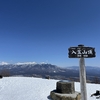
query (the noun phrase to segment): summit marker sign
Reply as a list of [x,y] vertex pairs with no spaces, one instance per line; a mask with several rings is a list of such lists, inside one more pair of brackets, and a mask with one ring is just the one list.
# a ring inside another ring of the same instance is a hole
[[87,58],[91,58],[95,57],[95,48],[89,47],[84,47],[78,46],[80,47],[70,47],[69,50],[69,58],[81,58],[82,57]]
[[81,100],[87,100],[87,96],[86,83],[86,73],[85,66],[85,62],[84,58],[92,58],[96,56],[95,53],[95,48],[91,47],[84,47],[84,45],[78,45],[78,47],[71,47],[68,49],[69,51],[68,55],[69,53],[69,58],[80,58],[79,64],[80,68],[80,80],[81,94]]

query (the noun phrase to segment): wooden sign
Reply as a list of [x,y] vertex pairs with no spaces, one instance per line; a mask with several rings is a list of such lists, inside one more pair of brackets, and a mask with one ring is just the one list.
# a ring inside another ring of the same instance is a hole
[[81,58],[82,57],[87,58],[91,58],[95,57],[95,48],[89,47],[71,47],[67,50],[69,50],[69,58]]

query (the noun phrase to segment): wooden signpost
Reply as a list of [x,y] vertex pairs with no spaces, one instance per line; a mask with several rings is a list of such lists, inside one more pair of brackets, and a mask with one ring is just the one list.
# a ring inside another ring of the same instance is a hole
[[81,94],[81,100],[87,100],[87,96],[86,83],[86,73],[85,66],[85,62],[84,58],[91,58],[95,57],[95,48],[91,47],[84,47],[84,45],[78,45],[78,47],[71,47],[67,50],[69,50],[69,58],[80,58],[79,64],[80,68],[80,80]]

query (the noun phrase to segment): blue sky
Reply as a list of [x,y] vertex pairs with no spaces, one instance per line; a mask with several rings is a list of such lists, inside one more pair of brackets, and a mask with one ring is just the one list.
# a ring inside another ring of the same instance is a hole
[[44,62],[54,64],[62,67],[75,65],[79,65],[79,59],[75,58],[75,59],[68,58],[68,48],[71,46],[76,46],[79,44],[83,44],[87,46],[95,47],[96,51],[96,58],[87,58],[86,61],[86,65],[100,66],[100,13],[100,0],[83,0],[85,1],[77,0],[0,0],[0,62],[16,63],[19,62],[38,62],[36,63]]

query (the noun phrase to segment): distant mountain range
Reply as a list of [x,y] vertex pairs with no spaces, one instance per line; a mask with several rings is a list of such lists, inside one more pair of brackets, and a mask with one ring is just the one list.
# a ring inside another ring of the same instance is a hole
[[[37,64],[33,63],[35,64],[14,64],[0,65],[0,70],[1,74],[8,73],[11,75],[16,75],[31,76],[42,77],[44,78],[49,75],[51,78],[58,79],[62,79],[75,78],[79,79],[79,68],[78,66],[74,66],[63,68],[55,66],[57,65],[47,64]],[[100,67],[87,66],[86,69],[87,78],[90,79],[96,76],[99,77],[100,77]]]
[[[96,76],[100,76],[100,67],[92,66],[88,66],[84,67],[86,68],[86,74],[89,75]],[[67,69],[74,70],[75,71],[79,71],[79,66],[70,66],[72,67],[67,67]]]

